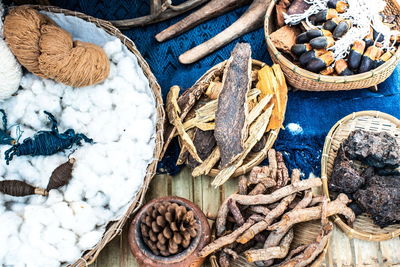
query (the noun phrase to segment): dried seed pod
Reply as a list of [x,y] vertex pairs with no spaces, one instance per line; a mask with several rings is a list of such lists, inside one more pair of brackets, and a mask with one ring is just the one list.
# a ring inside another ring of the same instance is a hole
[[302,44],[307,43],[311,40],[308,37],[306,32],[299,34],[296,38],[296,44]]
[[359,69],[359,73],[362,73],[370,71],[374,67],[376,63],[374,62],[381,56],[383,51],[379,48],[375,46],[371,46],[369,47],[368,47],[362,58],[362,60]]
[[327,4],[328,7],[331,8],[335,9],[338,13],[344,13],[347,9],[349,6],[345,1],[335,0],[329,0]]
[[322,26],[323,29],[328,31],[333,32],[338,25],[343,19],[339,17],[335,18],[334,18],[325,22]]
[[1,193],[13,196],[17,196],[18,197],[23,196],[34,195],[34,194],[46,196],[48,194],[46,190],[38,188],[33,187],[33,186],[21,181],[15,180],[3,180],[5,181],[0,181],[0,191]]
[[359,67],[365,50],[366,44],[363,40],[357,40],[359,41],[355,41],[350,52],[348,59],[348,64],[350,69],[354,70],[358,70]]
[[384,40],[384,35],[378,32],[374,29],[373,30],[373,38],[375,42],[383,42]]
[[312,50],[312,48],[310,44],[308,43],[304,43],[306,44],[296,44],[292,46],[291,51],[294,55],[299,56],[300,56],[308,51]]
[[70,180],[72,177],[72,171],[75,160],[74,158],[70,158],[68,161],[62,164],[55,169],[52,173],[47,186],[47,191],[49,191],[53,189],[56,189],[67,184]]
[[341,60],[336,61],[335,65],[335,69],[338,74],[338,75],[343,76],[347,76],[354,75],[354,74],[349,68],[347,62],[343,59],[339,59]]
[[307,65],[311,60],[316,58],[326,53],[328,51],[323,49],[318,50],[314,49],[304,53],[301,57],[300,55],[299,61],[300,65],[304,67],[307,66]]
[[309,18],[315,24],[317,24],[325,22],[334,18],[338,17],[338,13],[335,9],[331,8],[330,9],[321,11]]
[[374,45],[373,31],[374,31],[372,27],[370,31],[370,33],[364,38],[365,44],[366,42],[366,47],[370,47],[370,46]]
[[352,26],[352,22],[348,20],[344,20],[339,23],[333,32],[333,37],[336,39],[338,39],[345,35],[350,29]]
[[315,49],[325,49],[333,46],[335,43],[334,39],[332,37],[323,36],[315,38],[310,41],[310,45]]
[[323,70],[325,69],[334,62],[334,56],[332,51],[328,51],[328,52],[319,57],[316,58],[311,60],[307,65],[306,69],[313,72],[318,73]]
[[322,75],[332,75],[335,71],[336,70],[332,67],[331,66],[327,67],[324,71],[323,69],[320,73]]
[[382,65],[392,58],[393,54],[393,52],[394,51],[390,50],[386,52],[379,58],[380,59],[376,61],[375,68],[376,68]]
[[327,36],[331,37],[332,36],[332,32],[328,31],[324,29],[320,30],[321,29],[311,29],[306,32],[308,39],[311,40],[315,38],[323,36]]

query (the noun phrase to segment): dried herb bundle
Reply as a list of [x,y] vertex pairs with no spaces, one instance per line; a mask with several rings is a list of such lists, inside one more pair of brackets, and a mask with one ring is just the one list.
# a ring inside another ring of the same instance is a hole
[[188,248],[192,241],[198,234],[196,219],[195,220],[193,211],[189,210],[184,206],[176,203],[166,202],[161,203],[157,203],[146,211],[142,218],[140,227],[143,240],[154,255],[159,255],[167,257],[177,254]]
[[178,98],[179,87],[173,86],[168,95],[166,104],[169,121],[173,127],[169,127],[166,138],[168,144],[172,136],[177,135],[181,146],[181,151],[177,164],[187,163],[193,169],[192,176],[208,175],[212,169],[218,169],[219,173],[213,182],[213,186],[220,186],[234,174],[248,159],[258,155],[264,155],[265,147],[272,146],[269,133],[282,127],[287,99],[287,88],[285,79],[279,65],[261,67],[251,63],[251,47],[247,44],[237,44],[233,51],[230,58],[225,64],[222,70],[215,71],[214,75],[206,74],[202,82],[198,82]]
[[[294,170],[290,176],[282,157],[282,154],[271,149],[268,153],[269,166],[259,167],[254,167],[248,176],[241,176],[239,180],[239,193],[231,195],[221,205],[216,220],[216,232],[217,238],[199,253],[203,256],[218,253],[220,266],[226,266],[238,255],[243,254],[249,262],[256,262],[263,266],[269,266],[275,264],[286,266],[306,266],[314,261],[322,252],[326,245],[331,233],[333,226],[326,218],[335,214],[340,214],[344,216],[351,222],[355,221],[355,216],[351,209],[346,206],[350,201],[346,195],[342,194],[334,201],[329,203],[325,197],[313,196],[311,189],[322,185],[320,178],[311,178],[300,182],[300,170]],[[313,220],[321,220],[321,231],[314,242],[298,247],[293,247],[292,242],[294,233],[293,228],[296,224]]]

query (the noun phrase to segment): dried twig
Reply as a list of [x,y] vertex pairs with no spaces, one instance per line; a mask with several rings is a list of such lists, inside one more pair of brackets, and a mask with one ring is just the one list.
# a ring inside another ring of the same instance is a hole
[[237,205],[236,201],[232,199],[229,199],[227,203],[229,210],[234,218],[237,225],[241,226],[242,225],[246,222],[245,221],[242,214],[241,214],[240,210]]
[[246,195],[248,190],[248,180],[246,176],[245,175],[241,175],[239,178],[238,187],[238,193],[241,195]]
[[201,175],[207,175],[215,165],[218,161],[220,158],[220,149],[217,147],[216,146],[208,158],[205,160],[198,166],[192,171],[192,176],[197,177]]

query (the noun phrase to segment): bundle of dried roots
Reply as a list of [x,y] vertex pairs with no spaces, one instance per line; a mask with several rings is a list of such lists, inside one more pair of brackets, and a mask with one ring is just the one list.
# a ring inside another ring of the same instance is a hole
[[[315,187],[320,187],[322,183],[318,177],[300,181],[300,170],[293,170],[290,176],[280,153],[270,149],[268,153],[269,166],[261,167],[254,167],[248,176],[240,176],[238,193],[227,198],[220,207],[216,221],[216,232],[217,238],[200,252],[200,256],[205,257],[211,254],[218,253],[218,260],[221,267],[226,266],[240,254],[244,255],[248,262],[256,262],[263,266],[277,265],[282,266],[308,266],[322,253],[329,239],[333,227],[327,218],[335,214],[344,215],[350,223],[354,221],[355,216],[351,209],[346,206],[350,201],[346,195],[342,194],[334,201],[328,202],[325,197],[313,196],[311,189]],[[314,242],[296,247],[293,242],[295,232],[293,227],[297,224],[321,219],[321,230]]]
[[213,182],[214,187],[221,185],[233,175],[237,169],[241,167],[256,155],[260,158],[265,156],[267,150],[272,144],[283,122],[287,100],[287,88],[285,79],[279,65],[261,67],[252,63],[250,44],[239,43],[234,49],[230,58],[221,69],[206,74],[192,87],[179,97],[180,88],[176,86],[172,87],[167,97],[166,108],[169,121],[171,125],[166,131],[166,148],[172,138],[177,134],[182,148],[177,164],[187,163],[193,170],[192,176],[208,175],[212,169],[217,169],[219,173]]

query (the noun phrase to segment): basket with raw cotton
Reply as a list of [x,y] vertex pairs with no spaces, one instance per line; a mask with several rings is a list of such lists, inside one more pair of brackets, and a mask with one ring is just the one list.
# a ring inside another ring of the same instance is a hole
[[156,164],[161,151],[164,114],[159,86],[149,68],[131,40],[126,37],[109,23],[83,14],[53,7],[37,6],[23,6],[11,8],[5,11],[1,5],[1,18],[5,15],[4,22],[1,26],[0,55],[2,66],[0,73],[0,110],[3,123],[0,132],[0,164],[0,234],[0,266],[85,266],[94,261],[104,246],[119,233],[130,215],[138,209],[142,202],[150,181],[155,172]]

